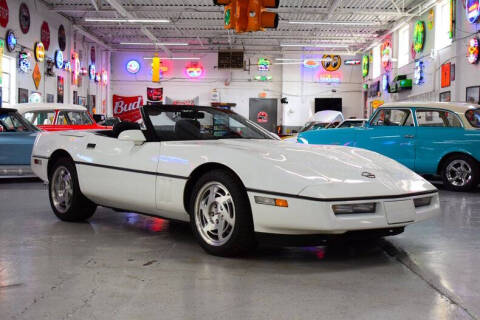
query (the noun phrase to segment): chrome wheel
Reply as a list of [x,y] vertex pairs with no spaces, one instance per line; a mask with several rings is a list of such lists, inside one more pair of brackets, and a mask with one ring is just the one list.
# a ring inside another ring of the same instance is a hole
[[73,182],[72,177],[68,169],[63,166],[59,166],[55,171],[51,179],[51,197],[56,210],[62,213],[67,212],[70,208],[72,202],[73,196]]
[[472,178],[472,169],[470,165],[466,161],[462,160],[455,160],[450,162],[446,169],[445,173],[447,179],[450,184],[457,187],[461,187],[465,186],[471,182]]
[[235,212],[234,201],[227,188],[222,184],[218,182],[209,182],[200,189],[195,200],[195,219],[196,227],[203,240],[209,244],[215,246],[222,246],[230,239],[233,233],[235,225]]

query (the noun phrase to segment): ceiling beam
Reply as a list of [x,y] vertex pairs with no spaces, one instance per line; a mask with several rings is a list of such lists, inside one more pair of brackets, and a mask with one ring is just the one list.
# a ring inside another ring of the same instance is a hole
[[81,26],[77,25],[73,25],[72,27],[74,30],[75,31],[89,39],[94,42],[100,45],[109,50],[112,50],[112,47],[111,47],[101,40],[87,31]]

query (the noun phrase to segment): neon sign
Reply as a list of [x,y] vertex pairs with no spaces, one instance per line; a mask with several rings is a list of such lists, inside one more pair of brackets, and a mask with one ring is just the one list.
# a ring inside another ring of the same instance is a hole
[[79,58],[78,53],[74,52],[72,54],[72,64],[73,68],[72,77],[72,84],[77,85],[78,83],[78,79],[81,72],[80,62]]
[[340,83],[341,81],[342,76],[340,72],[320,72],[317,74],[318,82],[323,83]]
[[42,42],[36,42],[34,49],[34,50],[35,59],[39,62],[40,62],[44,61],[45,55],[45,50],[44,46]]
[[471,38],[468,43],[467,59],[470,64],[475,64],[478,62],[479,54],[479,43],[477,38]]
[[415,83],[416,85],[420,85],[424,83],[424,64],[422,60],[417,60],[415,63],[414,77]]
[[185,71],[186,75],[190,78],[197,78],[201,77],[204,73],[204,69],[202,65],[200,63],[194,62],[192,62],[186,66]]
[[95,64],[91,64],[90,63],[88,72],[89,76],[90,81],[91,80],[95,80],[96,70]]
[[479,0],[467,0],[466,3],[466,16],[469,22],[473,24],[474,23],[476,23],[480,15],[480,5]]
[[384,74],[382,80],[382,87],[383,91],[388,91],[389,87],[389,81],[388,74]]
[[72,66],[70,61],[65,61],[63,67],[64,70],[68,72],[72,72]]
[[362,60],[362,76],[364,77],[368,76],[369,72],[369,56],[367,55],[363,55]]
[[101,74],[101,78],[102,84],[106,86],[108,83],[108,74],[106,70],[103,70]]
[[126,68],[127,72],[131,74],[135,74],[139,72],[140,68],[140,63],[136,60],[129,60],[126,65]]
[[270,69],[271,61],[268,59],[263,57],[258,59],[258,71],[269,71]]
[[385,40],[381,47],[381,53],[382,55],[381,60],[385,71],[390,71],[392,67],[392,45],[390,39],[386,39],[388,40]]
[[13,31],[12,30],[8,30],[6,36],[6,42],[7,46],[6,46],[8,51],[10,52],[14,51],[17,44],[17,39]]
[[257,81],[270,81],[274,78],[273,77],[268,75],[269,76],[263,75],[258,75],[253,78]]
[[361,61],[356,59],[351,59],[353,60],[345,60],[344,63],[346,65],[360,65],[361,63]]
[[315,69],[315,68],[319,67],[320,64],[319,61],[310,59],[305,59],[307,60],[304,60],[303,64],[305,68]]
[[23,51],[19,53],[19,67],[20,71],[26,73],[30,70],[31,66],[30,58],[30,54],[24,51]]
[[96,83],[100,82],[101,78],[100,74],[98,71],[95,75],[95,81]]
[[415,25],[414,32],[414,37],[413,42],[414,50],[416,53],[420,53],[423,49],[424,48],[425,36],[425,23],[422,21],[417,21]]
[[56,49],[54,58],[56,68],[61,69],[64,65],[64,60],[62,51]]

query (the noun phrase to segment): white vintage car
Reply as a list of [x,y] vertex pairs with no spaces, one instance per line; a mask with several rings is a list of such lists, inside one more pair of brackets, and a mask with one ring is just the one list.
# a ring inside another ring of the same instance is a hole
[[207,107],[173,106],[146,106],[141,108],[143,124],[122,122],[109,131],[90,131],[42,132],[35,141],[31,163],[34,173],[48,183],[51,206],[58,218],[67,221],[80,221],[90,218],[98,205],[176,220],[189,221],[201,246],[209,253],[222,256],[239,254],[253,248],[259,239],[267,238],[280,239],[293,244],[317,244],[336,237],[393,235],[402,232],[406,225],[432,217],[439,212],[439,199],[437,189],[421,177],[397,162],[371,151],[341,146],[316,146],[284,143],[273,135],[233,112]]

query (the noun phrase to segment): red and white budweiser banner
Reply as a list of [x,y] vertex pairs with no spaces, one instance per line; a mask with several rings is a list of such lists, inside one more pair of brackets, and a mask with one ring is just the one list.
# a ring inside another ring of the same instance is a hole
[[128,121],[135,122],[141,118],[141,114],[139,109],[143,104],[143,96],[124,97],[124,96],[113,95],[113,116],[119,118],[123,121]]

